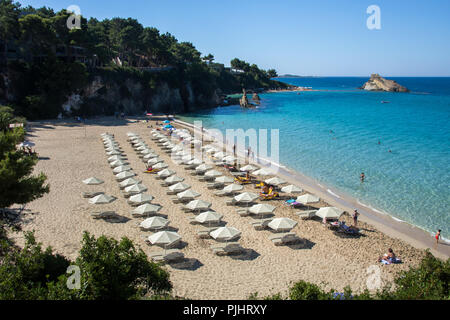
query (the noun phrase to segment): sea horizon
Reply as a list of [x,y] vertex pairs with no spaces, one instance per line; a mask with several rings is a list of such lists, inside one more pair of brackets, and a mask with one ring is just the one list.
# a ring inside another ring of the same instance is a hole
[[[238,106],[222,107],[179,116],[180,120],[191,122],[202,119],[204,127],[222,130],[229,128],[247,129],[258,123],[255,129],[280,127],[280,166],[309,177],[321,184],[329,187],[331,193],[353,198],[357,203],[381,214],[386,214],[397,220],[420,228],[433,235],[439,227],[447,235],[450,231],[446,208],[450,207],[450,199],[446,191],[450,183],[450,177],[445,169],[450,167],[448,146],[450,132],[445,126],[445,120],[450,118],[450,77],[394,77],[390,78],[411,89],[411,93],[369,92],[357,89],[365,82],[358,83],[362,77],[307,77],[278,79],[291,84],[308,87],[319,91],[265,93],[260,95],[262,103],[256,110],[243,110]],[[364,171],[367,178],[364,183],[360,183],[358,175]],[[446,80],[443,84],[432,80],[437,78]],[[337,154],[335,161],[327,152]],[[291,130],[285,130],[284,126],[296,127]],[[297,148],[288,148],[297,141]]]

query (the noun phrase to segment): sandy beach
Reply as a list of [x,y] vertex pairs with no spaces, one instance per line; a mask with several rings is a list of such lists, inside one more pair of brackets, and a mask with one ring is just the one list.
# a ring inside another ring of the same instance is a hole
[[[363,234],[360,238],[344,238],[323,227],[319,220],[300,220],[281,199],[267,202],[277,207],[274,213],[276,217],[287,217],[299,222],[292,232],[306,240],[307,246],[274,246],[269,239],[270,231],[257,231],[251,226],[252,217],[241,217],[235,213],[236,208],[224,204],[230,198],[214,196],[214,190],[207,189],[206,182],[201,182],[182,166],[176,164],[151,140],[148,125],[155,127],[155,122],[144,123],[104,118],[83,125],[75,124],[65,124],[60,122],[32,123],[29,139],[36,144],[35,148],[41,158],[34,171],[47,174],[51,192],[26,206],[23,221],[23,230],[35,230],[37,240],[72,259],[76,258],[83,232],[88,231],[96,236],[105,235],[119,239],[124,236],[131,239],[147,253],[160,250],[156,247],[148,246],[143,240],[152,233],[141,231],[136,225],[143,220],[131,216],[131,208],[121,194],[118,184],[109,165],[100,134],[105,132],[112,133],[126,155],[131,167],[143,184],[149,188],[148,193],[156,197],[152,202],[162,206],[160,213],[167,216],[171,226],[182,236],[183,246],[182,251],[187,259],[185,263],[165,265],[175,288],[172,294],[192,299],[245,299],[254,292],[262,296],[286,291],[293,282],[304,280],[321,285],[326,289],[334,288],[341,291],[347,284],[355,291],[365,290],[368,276],[367,270],[372,264],[380,267],[383,284],[391,282],[396,273],[418,264],[424,255],[420,245],[407,237],[402,237],[393,230],[386,230],[376,223],[369,224],[370,218],[363,215],[359,224]],[[166,192],[167,188],[160,185],[161,180],[156,180],[155,175],[143,173],[145,165],[127,140],[127,132],[138,133],[152,149],[195,191],[201,193],[201,199],[212,203],[212,209],[222,214],[227,226],[235,227],[242,232],[240,243],[246,250],[244,254],[238,256],[222,257],[214,255],[209,246],[216,242],[212,239],[199,239],[196,234],[202,227],[190,224],[188,219],[194,215],[182,211],[179,204],[173,204]],[[85,191],[102,191],[117,198],[113,203],[100,206],[91,205],[81,194]],[[123,222],[115,223],[93,219],[89,213],[100,210],[113,210],[125,218]],[[386,252],[390,246],[402,260],[403,264],[385,265],[376,262],[377,258]],[[320,207],[329,206],[323,200],[349,211],[347,207],[336,204],[318,190],[296,183],[308,191],[316,191],[321,198]],[[105,180],[102,185],[88,186],[81,181],[92,176]],[[21,245],[24,240],[19,232],[12,237]],[[351,216],[345,215],[340,219],[351,225]],[[259,192],[251,185],[246,185],[244,191]],[[214,167],[226,175],[231,175],[220,167]],[[285,178],[297,180],[293,176]]]

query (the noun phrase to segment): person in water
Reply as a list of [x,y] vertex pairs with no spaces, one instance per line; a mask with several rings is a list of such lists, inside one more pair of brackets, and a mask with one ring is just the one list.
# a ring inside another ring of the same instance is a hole
[[363,171],[360,176],[361,183],[362,181],[363,183],[365,179],[365,175]]

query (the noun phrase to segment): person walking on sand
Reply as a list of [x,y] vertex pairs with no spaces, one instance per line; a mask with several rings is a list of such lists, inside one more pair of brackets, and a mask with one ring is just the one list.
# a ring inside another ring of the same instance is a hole
[[233,147],[233,155],[236,156],[236,144],[234,144]]
[[441,236],[441,230],[439,229],[435,236],[436,242],[436,248],[437,248],[439,241],[439,240]]
[[363,183],[365,179],[365,175],[363,171],[360,176],[361,183],[362,181]]
[[360,215],[358,211],[356,210],[358,209],[355,209],[352,215],[354,224],[354,227],[357,227],[357,222],[359,214]]

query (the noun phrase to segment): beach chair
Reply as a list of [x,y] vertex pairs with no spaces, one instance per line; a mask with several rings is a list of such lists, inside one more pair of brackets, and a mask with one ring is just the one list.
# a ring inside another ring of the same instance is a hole
[[103,212],[92,212],[91,215],[94,219],[107,219],[117,217],[117,214],[113,211],[107,211]]
[[235,180],[237,183],[242,185],[249,184],[253,183],[251,179],[246,179],[245,177],[237,176],[236,175]]
[[214,195],[222,197],[223,196],[231,195],[232,194],[223,190],[218,190],[220,191],[216,191],[215,190]]
[[207,186],[208,189],[214,189],[223,188],[224,186],[224,184],[222,183],[214,182],[212,183],[208,183]]
[[103,192],[83,192],[82,194],[83,198],[92,198],[98,195],[103,194],[105,193]]
[[266,195],[267,194],[260,194],[260,200],[264,201],[269,200],[278,200],[279,198],[279,193],[277,192],[273,192]]
[[268,218],[264,219],[259,219],[252,222],[251,223],[255,230],[263,230],[267,228],[269,223],[274,219],[271,218]]
[[361,235],[361,230],[359,229],[353,228],[355,227],[350,227],[344,224],[340,224],[338,230],[337,228],[336,232],[341,233],[352,236],[356,236]]
[[185,256],[184,255],[180,250],[176,249],[170,249],[168,250],[151,253],[149,255],[150,259],[154,262],[159,263],[167,263],[176,262],[184,260]]
[[303,220],[310,219],[316,215],[317,210],[309,210],[305,211],[300,211],[295,213],[297,216]]
[[242,217],[249,216],[250,214],[249,210],[246,208],[240,208],[236,210],[236,213]]
[[295,243],[301,241],[301,240],[296,234],[292,232],[287,232],[289,233],[283,233],[275,234],[269,237],[270,240],[277,246],[278,246]]
[[209,246],[212,249],[213,253],[219,256],[238,254],[242,252],[244,250],[241,245],[237,242],[226,242],[228,243],[223,243]]
[[154,168],[150,169],[150,170],[148,169],[142,172],[145,173],[150,173],[155,174],[161,170],[162,169],[152,169]]
[[177,197],[171,197],[170,200],[172,200],[173,203],[182,203],[182,200]]
[[201,230],[197,232],[197,236],[201,239],[207,239],[211,238],[210,233],[211,232],[217,229],[217,227],[210,227]]

